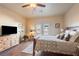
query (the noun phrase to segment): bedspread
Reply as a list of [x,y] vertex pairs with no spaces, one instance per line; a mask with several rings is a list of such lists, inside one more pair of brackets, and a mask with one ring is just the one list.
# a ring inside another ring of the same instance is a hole
[[77,47],[79,44],[74,42],[61,41],[57,40],[59,41],[55,40],[44,40],[40,39],[42,40],[36,40],[36,43],[35,50],[40,51],[47,51],[51,52],[60,53],[72,55],[76,55],[76,54],[77,50],[76,52]]

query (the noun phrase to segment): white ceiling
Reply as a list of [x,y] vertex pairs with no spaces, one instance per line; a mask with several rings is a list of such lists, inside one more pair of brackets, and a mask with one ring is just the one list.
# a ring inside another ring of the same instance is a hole
[[24,16],[25,17],[33,17],[46,16],[56,16],[63,15],[71,8],[73,4],[71,3],[43,3],[47,6],[45,7],[37,7],[36,9],[30,8],[22,8],[23,3],[2,3],[4,4],[0,4],[0,5],[8,8],[14,11],[15,11],[20,14]]

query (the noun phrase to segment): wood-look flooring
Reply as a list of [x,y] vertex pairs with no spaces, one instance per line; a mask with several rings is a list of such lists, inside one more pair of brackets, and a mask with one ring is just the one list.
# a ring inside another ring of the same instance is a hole
[[23,42],[20,44],[8,49],[4,51],[0,52],[0,56],[32,56],[32,54],[30,54],[22,52],[22,50],[24,50],[28,45],[32,43],[32,41],[27,41],[29,42]]

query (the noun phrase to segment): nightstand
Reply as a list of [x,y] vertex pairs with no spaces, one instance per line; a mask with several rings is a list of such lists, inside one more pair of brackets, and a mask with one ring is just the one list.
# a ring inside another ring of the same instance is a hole
[[27,35],[24,35],[23,39],[25,40],[23,41],[28,41],[28,39],[29,39]]
[[33,40],[34,36],[30,35],[29,38],[30,41]]

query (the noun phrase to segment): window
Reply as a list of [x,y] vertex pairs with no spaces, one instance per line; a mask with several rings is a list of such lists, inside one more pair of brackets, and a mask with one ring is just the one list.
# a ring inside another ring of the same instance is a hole
[[36,35],[49,35],[49,24],[36,24],[35,27],[35,31]]
[[49,24],[43,24],[43,35],[48,35],[49,29]]
[[36,35],[42,35],[42,25],[41,24],[37,24],[36,23],[35,28]]

